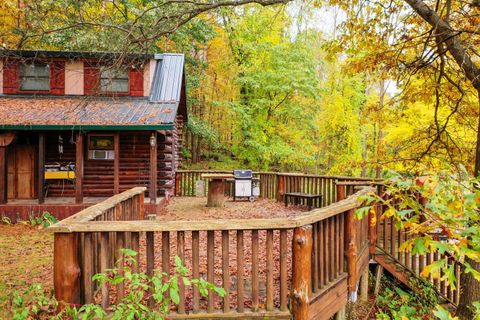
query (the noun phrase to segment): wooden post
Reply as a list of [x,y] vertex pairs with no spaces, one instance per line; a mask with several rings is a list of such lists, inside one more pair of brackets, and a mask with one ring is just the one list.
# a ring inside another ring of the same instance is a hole
[[44,184],[45,186],[45,134],[40,132],[39,136],[38,149],[38,191],[37,189],[38,202],[39,204],[43,204],[45,199]]
[[362,275],[360,281],[360,301],[367,302],[368,300],[368,290],[369,276],[369,272],[368,268],[367,268]]
[[292,290],[292,311],[293,319],[298,320],[308,320],[308,312],[309,300],[311,293],[311,272],[312,238],[312,225],[307,225],[302,227],[298,227],[294,229],[293,242]]
[[[346,187],[347,186],[343,185],[336,184],[337,194],[337,201],[340,201],[345,199],[346,197]],[[338,180],[337,181],[338,183]]]
[[78,242],[76,233],[55,233],[54,238],[54,286],[55,296],[59,303],[59,308],[62,309],[67,304],[80,304],[80,269],[78,259]]
[[83,176],[84,144],[83,140],[84,135],[79,132],[76,137],[76,160],[75,167],[76,165],[75,184],[75,202],[78,204],[83,202]]
[[0,146],[0,204],[6,204],[8,200],[8,175],[7,164],[8,160],[7,151],[7,147],[5,146]]
[[282,174],[277,174],[277,201],[279,202],[283,202],[284,198],[285,190],[285,176],[281,175]]
[[177,171],[175,174],[175,196],[181,196],[181,176]]
[[369,252],[372,257],[375,255],[376,244],[377,234],[377,208],[378,204],[377,203],[373,203],[371,208],[369,211],[368,220],[369,218]]
[[346,320],[346,306],[343,306],[335,315],[334,319],[337,320]]
[[145,220],[145,196],[143,191],[142,193],[138,195],[138,199],[139,203],[138,202],[139,212],[139,220]]
[[210,179],[208,182],[208,188],[207,207],[223,207],[224,205],[225,200],[224,191],[224,183],[223,179]]
[[[353,209],[347,212],[345,218],[345,233],[346,251],[345,249],[347,263],[348,283],[348,291],[351,296],[355,296],[356,290],[357,275],[356,272],[357,267],[356,265],[357,259],[356,236],[355,219],[354,221],[355,210]],[[355,300],[355,298],[352,299]]]
[[114,194],[118,194],[119,192],[120,181],[119,181],[120,161],[120,139],[119,134],[118,132],[114,134]]
[[381,284],[381,279],[383,275],[384,270],[382,265],[378,264],[376,268],[376,275],[374,291],[374,295],[377,296],[378,296],[380,290]]
[[157,136],[156,131],[152,131],[152,133],[150,139],[150,180],[149,193],[150,203],[152,204],[156,204],[157,194]]

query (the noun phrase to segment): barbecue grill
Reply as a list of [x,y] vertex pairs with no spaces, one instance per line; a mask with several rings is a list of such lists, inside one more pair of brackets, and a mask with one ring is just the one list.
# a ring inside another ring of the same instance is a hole
[[233,174],[235,182],[234,202],[238,198],[248,198],[250,202],[255,200],[255,198],[259,196],[259,180],[254,178],[253,179],[253,174],[252,170],[234,170]]

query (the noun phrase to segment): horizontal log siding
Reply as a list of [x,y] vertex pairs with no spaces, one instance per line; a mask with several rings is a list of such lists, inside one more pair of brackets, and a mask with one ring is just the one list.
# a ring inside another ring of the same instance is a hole
[[[150,132],[132,132],[127,134],[120,133],[120,164],[119,190],[122,192],[137,186],[149,187],[149,155],[150,149],[149,142]],[[84,196],[91,197],[107,197],[113,195],[113,164],[114,160],[94,160],[88,159],[87,137],[85,141],[84,184]],[[157,139],[158,147],[158,196],[164,196],[166,192],[173,193],[174,179],[174,174],[172,161],[173,135],[167,132],[167,136],[159,134]],[[46,164],[54,164],[58,163],[65,164],[69,162],[75,163],[75,145],[70,142],[71,133],[46,133]],[[51,180],[47,197],[74,197],[74,184],[61,180]],[[63,139],[63,156],[58,153],[58,144],[59,134]],[[175,156],[177,163],[181,162],[179,150]]]

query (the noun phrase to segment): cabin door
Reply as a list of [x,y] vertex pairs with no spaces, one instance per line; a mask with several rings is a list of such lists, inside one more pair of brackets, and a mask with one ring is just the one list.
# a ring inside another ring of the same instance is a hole
[[13,145],[8,151],[8,198],[15,199],[30,199],[35,198],[35,161],[36,149],[34,145]]

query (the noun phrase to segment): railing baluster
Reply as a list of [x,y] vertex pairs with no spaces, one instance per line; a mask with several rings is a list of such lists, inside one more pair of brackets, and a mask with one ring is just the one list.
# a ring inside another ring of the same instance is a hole
[[166,273],[166,277],[169,278],[170,272],[170,233],[167,231],[163,232],[162,233],[162,272]]
[[329,269],[330,281],[334,280],[336,276],[335,275],[335,236],[334,221],[334,217],[331,217],[327,219],[329,226],[329,236],[330,240],[329,257]]
[[273,287],[274,270],[273,269],[273,242],[274,234],[272,229],[268,229],[266,239],[266,257],[267,261],[266,270],[266,311],[272,311],[273,309],[274,296]]
[[259,305],[259,275],[258,277],[259,269],[259,241],[258,230],[252,230],[252,287],[252,312],[258,311]]
[[318,232],[317,228],[318,224],[314,223],[316,224],[313,224],[313,236],[312,263],[312,289],[315,294],[318,290],[319,272],[319,268],[318,261],[319,263],[318,254],[319,250],[318,245]]
[[[124,273],[124,256],[122,252],[121,251],[125,246],[125,233],[123,232],[118,232],[117,234],[116,251],[117,251],[118,267],[119,275],[123,275]],[[124,284],[125,283],[121,282],[117,285],[117,302],[122,300],[124,296]]]
[[324,230],[324,222],[322,221],[317,222],[318,228],[318,239],[319,245],[318,243],[319,253],[319,267],[320,271],[319,278],[319,287],[320,289],[325,285],[327,281],[324,279],[326,279],[325,274],[326,276],[325,269],[325,253]]
[[136,262],[133,266],[132,270],[134,271],[132,272],[139,272],[140,268],[140,254],[139,250],[140,246],[140,233],[138,232],[132,232],[131,235],[132,246],[132,250],[133,250],[138,253],[135,258]]
[[[184,231],[178,231],[177,234],[177,255],[181,260],[184,265],[185,265],[185,235]],[[182,280],[180,281],[179,282],[179,298],[180,298],[178,306],[178,313],[183,314],[185,313],[185,286],[183,282],[183,280]]]
[[[215,254],[214,237],[214,231],[208,231],[207,234],[207,281],[211,283],[214,283],[214,258]],[[214,297],[213,290],[209,290],[208,299],[208,304],[207,308],[209,313],[212,313],[214,309]]]
[[240,314],[244,312],[244,237],[243,230],[237,230],[237,310]]
[[[199,279],[200,275],[199,268],[199,231],[192,231],[192,275],[194,279]],[[198,314],[199,310],[199,301],[200,299],[199,290],[195,285],[193,288],[193,312]]]
[[[101,272],[105,272],[108,267],[109,256],[108,237],[109,236],[108,232],[102,232],[100,235],[100,264]],[[109,297],[109,288],[107,284],[103,284],[101,288],[101,300],[102,298],[101,305],[103,309],[104,309],[108,308],[110,304]]]
[[92,278],[94,274],[94,267],[93,244],[93,240],[92,233],[84,233],[84,244],[83,248],[84,252],[83,261],[82,273],[81,274],[83,279],[84,303],[89,304],[93,302],[94,289],[93,286]]
[[335,260],[334,258],[335,264],[335,278],[337,278],[340,274],[340,261],[341,259],[340,254],[340,250],[341,244],[339,234],[340,236],[340,226],[339,215],[335,215],[337,216],[331,217],[334,219],[334,223],[335,229],[334,235],[337,235],[334,237],[335,241]]
[[323,225],[323,241],[325,250],[324,253],[324,262],[325,280],[325,284],[329,283],[331,280],[330,266],[329,262],[330,250],[330,236],[328,219],[326,219],[322,221]]
[[225,296],[223,298],[223,312],[227,314],[230,310],[230,280],[229,257],[229,243],[230,239],[228,230],[223,230],[222,233],[222,270],[223,282],[222,280],[223,287],[226,292]]
[[287,311],[288,309],[287,303],[288,297],[288,285],[287,262],[287,256],[288,252],[287,243],[287,230],[281,228],[280,233],[280,253],[279,251],[280,259],[280,311]]

